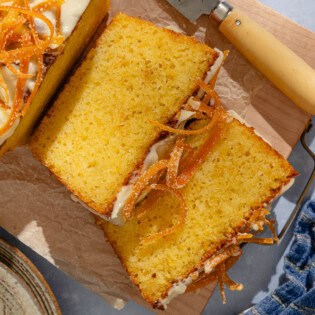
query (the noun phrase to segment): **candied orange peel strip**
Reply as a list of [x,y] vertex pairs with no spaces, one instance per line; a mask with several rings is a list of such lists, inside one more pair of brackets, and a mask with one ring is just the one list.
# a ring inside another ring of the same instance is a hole
[[236,283],[228,276],[227,271],[226,264],[227,263],[223,262],[219,265],[218,272],[218,278],[220,285],[220,291],[223,303],[224,304],[226,304],[226,297],[224,287],[225,284],[230,290],[235,291],[239,291],[243,290],[244,286],[241,284]]
[[7,104],[8,104],[10,96],[9,95],[9,91],[6,83],[4,79],[3,78],[2,74],[0,74],[0,86],[4,92],[4,96],[5,98],[1,105],[3,108],[7,109],[9,108]]
[[[213,113],[219,114],[223,116],[222,110],[221,112],[222,107],[220,99],[218,95],[215,91],[211,90],[208,85],[201,81],[198,81],[198,84],[206,93],[204,98],[200,104],[197,109],[192,107],[187,104],[186,107],[188,109],[196,112],[196,114],[205,114],[210,118],[215,114]],[[179,129],[171,127],[149,119],[149,122],[153,125],[164,131],[180,135],[196,135],[204,133],[212,129],[213,126],[212,119],[209,124],[202,128],[197,130],[191,130]],[[210,107],[207,105],[212,98],[215,102],[214,106]]]
[[181,227],[185,224],[186,219],[188,210],[187,207],[185,200],[181,192],[166,185],[158,184],[153,184],[149,187],[154,190],[167,191],[171,193],[175,196],[177,197],[180,202],[180,206],[182,210],[182,213],[179,222],[171,227],[157,233],[148,236],[143,239],[142,238],[141,244],[145,244],[156,240],[162,238],[175,232]]
[[176,140],[176,142],[174,148],[170,156],[166,178],[166,185],[170,187],[177,188],[177,178],[178,174],[179,166],[185,147],[185,138],[181,136]]
[[234,282],[227,274],[227,272],[241,256],[242,252],[240,245],[243,243],[249,242],[261,244],[272,244],[277,241],[277,237],[274,233],[274,222],[267,219],[266,216],[270,213],[265,209],[260,209],[254,211],[248,222],[254,223],[257,221],[269,222],[272,228],[271,231],[273,235],[273,238],[267,238],[255,239],[253,234],[249,233],[251,226],[247,224],[247,232],[243,233],[239,233],[236,237],[236,245],[233,240],[234,245],[230,245],[222,250],[211,258],[205,265],[205,271],[207,268],[208,273],[203,272],[195,282],[194,282],[188,287],[187,292],[191,292],[197,289],[205,286],[216,280],[220,283],[220,293],[224,304],[226,300],[224,289],[225,284],[230,290],[243,290],[243,285]]
[[[16,0],[14,1],[0,1],[0,64],[8,69],[16,78],[16,84],[13,99],[10,99],[9,89],[3,75],[0,76],[0,87],[4,94],[3,98],[0,102],[0,107],[5,109],[8,117],[6,123],[0,127],[0,135],[2,135],[10,129],[18,118],[25,115],[34,97],[38,90],[42,80],[44,71],[44,55],[53,44],[61,45],[64,41],[61,31],[61,26],[60,21],[62,0],[50,0],[42,3],[31,8],[28,0]],[[48,30],[48,34],[44,36],[38,33],[35,26],[34,19],[41,20]],[[56,21],[56,31],[53,23],[42,13],[53,8],[55,9]],[[34,87],[29,91],[27,85],[27,80],[35,77]],[[36,62],[37,69],[36,73],[29,73],[29,68],[30,64]]]
[[[276,233],[275,226],[275,222],[270,220],[265,217],[270,214],[266,209],[259,209],[254,211],[252,215],[249,219],[249,223],[255,224],[259,227],[259,231],[263,230],[265,224],[268,227],[271,232],[273,237],[271,238],[258,238],[254,237],[256,233],[249,233],[249,231],[248,231],[244,233],[240,233],[237,237],[238,244],[239,243],[252,243],[264,245],[271,245],[278,242],[279,240]],[[252,227],[248,228],[252,230]]]
[[220,119],[219,114],[215,113],[215,115],[212,120],[210,124],[212,124],[212,128],[208,137],[202,146],[195,153],[191,155],[190,160],[185,166],[184,170],[178,176],[176,180],[176,187],[181,188],[185,186],[190,180],[197,170],[203,163],[214,147],[222,137],[225,131],[224,124],[220,124]]
[[0,6],[0,11],[15,11],[18,13],[26,15],[26,16],[36,18],[41,20],[48,26],[50,33],[46,40],[40,41],[37,45],[30,43],[26,46],[15,49],[3,51],[0,51],[0,61],[7,60],[12,62],[17,61],[21,58],[30,57],[39,52],[44,52],[49,46],[54,33],[54,27],[52,23],[46,16],[41,13],[32,11],[32,10],[19,7],[9,6]]
[[166,160],[161,160],[153,165],[142,175],[140,177],[135,184],[131,193],[128,199],[127,200],[123,210],[123,215],[125,219],[126,219],[130,218],[137,202],[139,198],[146,188],[147,190],[152,183],[152,182],[159,173],[164,170],[168,167],[168,161]]
[[[215,101],[215,107],[212,108],[205,104],[200,103],[198,110],[187,104],[187,109],[195,111],[197,116],[201,119],[211,119],[207,126],[198,130],[180,130],[156,123],[161,129],[178,134],[173,150],[170,154],[169,159],[160,161],[151,166],[145,173],[141,175],[134,185],[133,189],[123,208],[123,216],[125,220],[131,218],[133,212],[136,204],[144,191],[151,190],[149,186],[156,183],[165,185],[169,191],[173,191],[181,189],[187,184],[198,168],[203,163],[215,144],[221,138],[224,131],[222,121],[224,117],[221,105],[220,100],[216,93],[208,89],[206,92],[211,91],[211,96]],[[185,142],[186,136],[200,134],[206,132],[210,132],[205,142],[199,149],[194,150]],[[201,82],[199,86],[204,86]]]
[[161,160],[153,165],[142,175],[139,178],[135,184],[131,193],[123,209],[123,215],[126,220],[130,218],[138,200],[141,195],[152,182],[152,180],[156,180],[158,173],[160,178],[165,172],[166,178],[166,186],[173,189],[178,189],[185,186],[198,168],[203,162],[213,147],[216,142],[220,139],[222,132],[221,128],[213,128],[217,122],[217,118],[214,117],[212,123],[213,131],[199,150],[192,154],[193,159],[182,172],[178,174],[179,167],[184,151],[188,146],[184,141],[183,137],[180,135],[175,144],[169,160]]
[[212,258],[207,264],[207,269],[212,270],[218,265],[229,258],[230,257],[234,256],[235,257],[239,256],[243,253],[238,245],[233,245],[228,247],[214,256]]

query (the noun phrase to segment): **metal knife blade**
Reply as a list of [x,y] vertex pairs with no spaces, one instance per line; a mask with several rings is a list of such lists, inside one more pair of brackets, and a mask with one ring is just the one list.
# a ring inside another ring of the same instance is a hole
[[209,15],[218,5],[221,1],[219,0],[166,0],[174,7],[188,19],[191,21],[196,21],[201,15],[205,14]]

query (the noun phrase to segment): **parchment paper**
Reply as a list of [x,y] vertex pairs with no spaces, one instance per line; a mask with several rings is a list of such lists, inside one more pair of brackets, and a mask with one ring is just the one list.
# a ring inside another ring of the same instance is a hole
[[[123,300],[133,299],[140,300],[139,296],[110,246],[105,240],[102,232],[94,223],[94,217],[86,210],[71,200],[69,192],[38,162],[34,159],[27,147],[21,147],[3,157],[0,163],[0,225],[59,268],[92,290],[98,293],[119,309],[123,304]],[[110,16],[120,11],[149,20],[161,26],[167,27],[194,36],[212,46],[224,50],[229,49],[231,52],[218,81],[217,89],[226,108],[232,108],[254,125],[259,132],[283,154],[287,156],[301,133],[309,117],[296,107],[269,83],[221,36],[215,28],[210,26],[206,17],[200,19],[195,26],[183,18],[163,0],[113,0]],[[297,30],[294,34],[299,34],[299,40],[309,44],[308,32],[262,7],[254,0],[232,1],[245,10],[249,4],[258,12],[261,19],[268,22],[267,28],[275,25],[274,30],[283,30],[285,25]],[[179,313],[183,305],[189,305],[190,314],[200,313],[206,303],[212,288],[202,289],[199,295],[189,294],[172,302],[169,313]],[[268,95],[268,102],[264,103],[265,95]],[[310,44],[315,45],[314,35]],[[271,20],[277,18],[277,23],[273,24]],[[280,123],[275,123],[274,114]],[[264,13],[269,19],[264,20]],[[285,124],[290,121],[290,128]],[[279,29],[279,20],[282,24]]]

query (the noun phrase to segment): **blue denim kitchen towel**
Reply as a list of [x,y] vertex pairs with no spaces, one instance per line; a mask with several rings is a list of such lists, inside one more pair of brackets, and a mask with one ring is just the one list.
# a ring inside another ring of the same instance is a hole
[[275,290],[272,295],[267,297],[254,307],[244,314],[249,315],[315,315],[315,201],[308,201],[304,206],[298,218],[294,232],[294,240],[289,253],[285,258],[284,265],[284,271],[288,281]]

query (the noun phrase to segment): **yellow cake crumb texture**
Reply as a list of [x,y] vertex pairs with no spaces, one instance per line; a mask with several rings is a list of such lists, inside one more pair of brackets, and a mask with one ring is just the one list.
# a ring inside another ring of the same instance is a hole
[[[248,219],[253,209],[264,207],[264,203],[270,201],[280,190],[296,173],[289,163],[253,132],[253,130],[234,120],[227,125],[223,137],[215,146],[204,163],[188,184],[182,191],[188,207],[188,212],[185,225],[175,233],[147,244],[141,243],[143,239],[152,234],[163,230],[177,223],[181,211],[178,200],[167,194],[163,195],[149,209],[146,215],[139,219],[135,218],[128,222],[122,227],[118,227],[106,222],[102,223],[104,231],[133,280],[139,287],[144,297],[153,304],[164,297],[172,284],[187,277],[189,273],[199,267],[202,262],[222,247],[228,238],[235,235],[244,224],[244,219]],[[201,143],[202,135],[191,140],[191,145]],[[139,204],[138,211],[142,210],[143,205]]]
[[31,150],[67,187],[91,207],[101,213],[106,213],[111,203],[136,166],[141,163],[150,145],[159,137],[160,131],[148,122],[150,118],[165,124],[172,118],[186,99],[191,96],[197,87],[197,80],[204,78],[217,53],[210,48],[189,37],[165,29],[159,28],[148,22],[119,13],[113,20],[98,41],[96,48],[92,50],[58,98],[49,114],[43,121],[32,139]]

